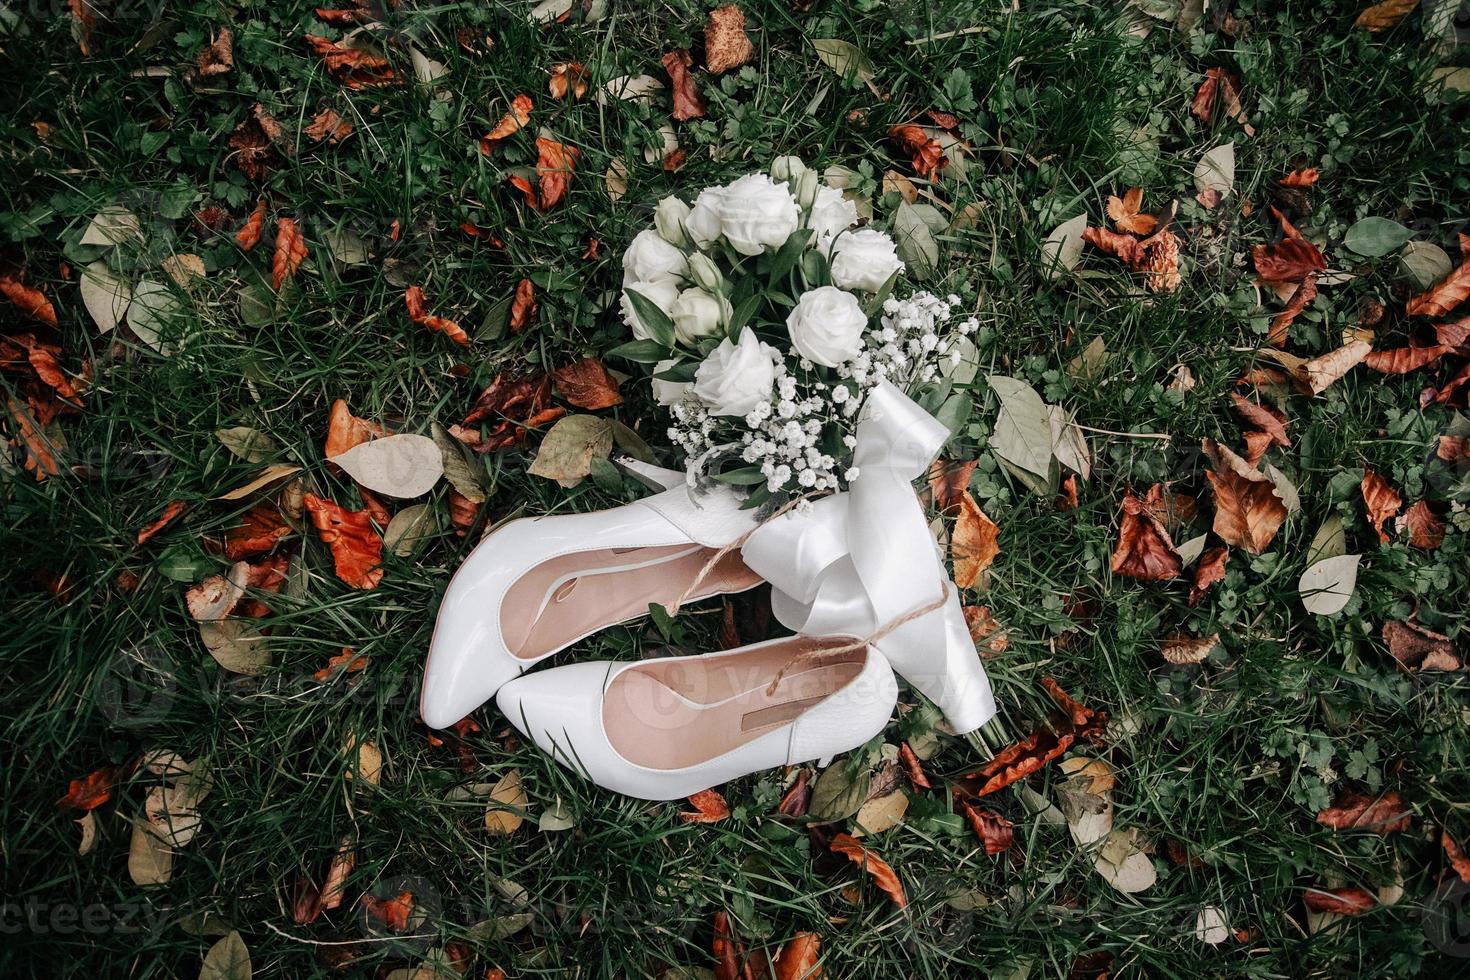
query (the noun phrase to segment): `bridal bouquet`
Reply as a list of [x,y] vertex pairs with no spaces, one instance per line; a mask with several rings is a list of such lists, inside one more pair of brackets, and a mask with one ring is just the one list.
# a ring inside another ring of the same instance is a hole
[[957,313],[958,297],[940,298],[922,290],[898,298],[893,293],[904,268],[893,238],[877,228],[861,227],[856,205],[794,157],[782,157],[765,173],[750,173],[724,186],[701,189],[692,206],[672,196],[657,205],[654,226],[637,234],[623,255],[622,317],[636,338],[613,353],[653,366],[652,391],[674,418],[667,435],[684,454],[691,477],[750,487],[750,504],[813,490],[839,489],[858,476],[850,462],[857,414],[868,390],[886,378],[909,393],[935,382],[961,360],[962,338],[978,329],[977,319]]

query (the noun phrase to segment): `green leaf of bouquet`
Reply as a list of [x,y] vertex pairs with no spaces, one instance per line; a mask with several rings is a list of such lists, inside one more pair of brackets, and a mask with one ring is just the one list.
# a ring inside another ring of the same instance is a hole
[[669,347],[652,340],[634,340],[614,348],[607,352],[606,356],[617,357],[637,363],[656,363],[667,358],[671,352]]
[[663,371],[655,373],[653,377],[657,380],[684,383],[693,382],[699,365],[690,361],[679,363]]
[[799,228],[790,235],[786,241],[775,254],[768,273],[768,283],[773,286],[791,271],[801,259],[811,235],[811,230]]
[[676,339],[673,322],[669,316],[653,302],[633,288],[629,287],[625,289],[638,319],[652,335],[652,339],[667,348],[673,348]]
[[883,305],[892,293],[901,270],[895,270],[886,280],[872,299],[865,307],[864,311],[870,318],[878,315],[882,310]]
[[758,293],[747,297],[736,304],[727,331],[728,336],[732,338],[737,337],[743,328],[759,308],[763,297]]
[[807,288],[815,288],[831,284],[830,266],[826,257],[819,250],[813,249],[804,252],[800,262],[803,275]]
[[743,467],[738,469],[712,475],[713,479],[735,486],[752,486],[766,482],[766,477],[757,467]]

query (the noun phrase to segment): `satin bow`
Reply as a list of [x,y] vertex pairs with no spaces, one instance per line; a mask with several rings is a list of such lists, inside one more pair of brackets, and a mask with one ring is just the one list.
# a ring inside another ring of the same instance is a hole
[[911,684],[937,702],[958,732],[977,727],[994,713],[993,697],[965,623],[956,591],[949,581],[912,482],[923,475],[950,435],[946,427],[886,380],[869,392],[857,426],[853,466],[858,470],[847,491],[818,500],[803,511],[792,511],[756,529],[741,547],[745,564],[772,584],[772,613],[788,628],[802,634],[869,636],[916,610],[935,604],[948,592],[948,600],[931,614],[906,621],[875,645]]

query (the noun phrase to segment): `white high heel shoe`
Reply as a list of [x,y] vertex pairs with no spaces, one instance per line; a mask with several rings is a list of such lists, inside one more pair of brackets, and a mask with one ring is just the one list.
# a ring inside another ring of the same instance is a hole
[[521,676],[500,688],[496,702],[509,720],[554,759],[606,789],[646,800],[675,800],[756,771],[828,757],[861,746],[887,726],[898,693],[890,666],[878,652],[847,637],[797,637],[769,641],[719,653],[631,662],[581,662]]
[[[440,606],[423,680],[419,714],[433,729],[451,726],[494,696],[501,686],[543,659],[604,628],[642,616],[651,604],[674,604],[715,553],[755,526],[754,514],[740,509],[740,497],[723,487],[693,499],[681,473],[626,463],[641,478],[672,488],[612,510],[517,520],[497,529],[478,544],[453,577]],[[748,589],[762,582],[734,552],[718,562],[688,601]]]

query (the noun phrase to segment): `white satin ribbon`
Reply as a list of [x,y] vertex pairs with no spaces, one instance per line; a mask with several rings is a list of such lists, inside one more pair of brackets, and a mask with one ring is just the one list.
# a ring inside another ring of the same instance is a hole
[[[912,482],[923,475],[950,435],[946,427],[886,380],[868,394],[856,431],[854,466],[859,470],[848,491],[820,499],[804,511],[793,511],[755,530],[741,548],[745,564],[773,585],[772,610],[780,622],[796,632],[812,635],[846,634],[861,638],[943,596],[948,577]],[[956,591],[951,584],[949,601],[940,609],[905,623],[876,644],[897,670],[941,707],[959,731],[976,727],[994,713],[993,697],[963,619]]]

